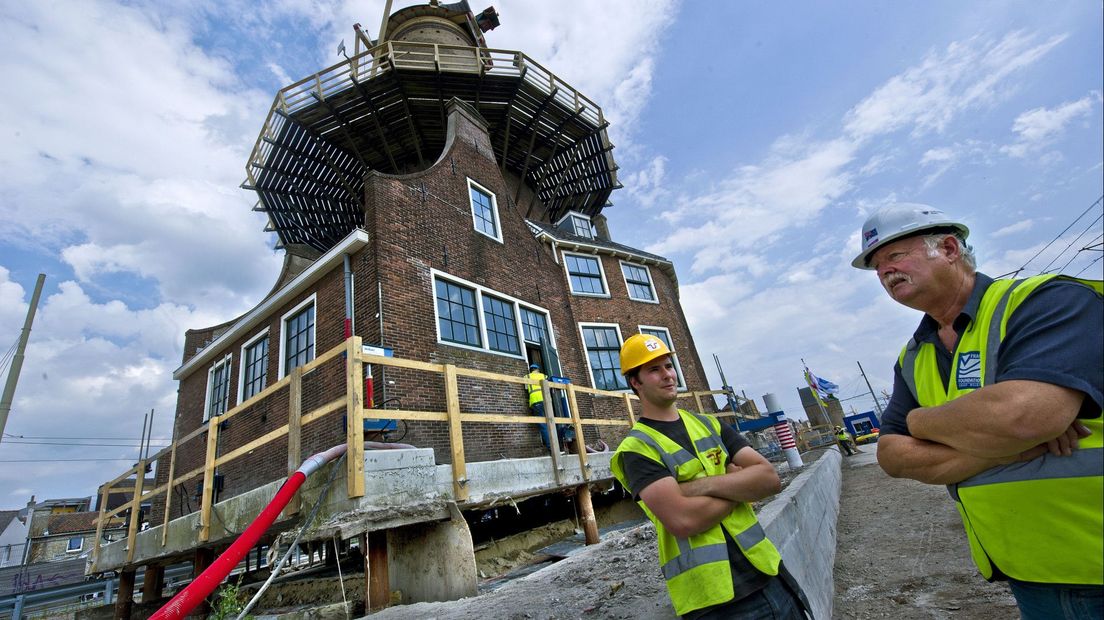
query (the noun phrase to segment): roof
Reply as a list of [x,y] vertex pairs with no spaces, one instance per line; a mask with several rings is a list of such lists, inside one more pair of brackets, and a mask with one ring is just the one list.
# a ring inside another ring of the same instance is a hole
[[51,535],[73,534],[78,533],[84,533],[95,531],[96,527],[95,521],[100,514],[97,512],[76,512],[51,515],[47,523],[46,531]]
[[20,510],[5,510],[0,512],[0,532],[6,529],[11,522],[19,516]]
[[542,222],[526,220],[530,228],[538,239],[544,237],[552,240],[557,245],[575,251],[606,254],[646,264],[654,264],[666,273],[677,287],[677,278],[672,261],[664,257],[608,240],[597,238],[586,238]]

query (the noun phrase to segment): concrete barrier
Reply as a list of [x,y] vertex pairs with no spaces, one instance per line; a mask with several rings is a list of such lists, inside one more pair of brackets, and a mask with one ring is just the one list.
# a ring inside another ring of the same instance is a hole
[[837,539],[837,522],[842,479],[841,456],[837,448],[828,448],[821,457],[800,474],[773,500],[760,511],[758,517],[768,536],[778,548],[788,569],[801,585],[811,604],[815,619],[831,619],[834,593],[833,570]]

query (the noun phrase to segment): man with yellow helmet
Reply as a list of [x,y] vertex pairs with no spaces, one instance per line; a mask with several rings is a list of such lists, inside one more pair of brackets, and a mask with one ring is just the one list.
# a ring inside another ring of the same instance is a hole
[[781,483],[772,465],[729,426],[720,424],[715,417],[687,412],[676,407],[678,380],[672,353],[660,339],[642,333],[626,339],[620,354],[622,375],[641,402],[642,414],[610,461],[617,480],[635,497],[657,530],[660,564],[675,612],[686,618],[804,618],[804,594],[781,564],[781,557],[758,522],[749,503],[779,493]]
[[1104,372],[1104,308],[1101,282],[1048,274],[1016,280],[991,278],[977,271],[966,226],[937,209],[920,204],[898,204],[873,213],[863,226],[860,252],[851,265],[876,272],[884,289],[896,302],[925,313],[916,330],[897,358],[893,394],[881,421],[877,460],[888,474],[946,486],[962,518],[973,560],[986,580],[1007,580],[1024,619],[1104,618]]

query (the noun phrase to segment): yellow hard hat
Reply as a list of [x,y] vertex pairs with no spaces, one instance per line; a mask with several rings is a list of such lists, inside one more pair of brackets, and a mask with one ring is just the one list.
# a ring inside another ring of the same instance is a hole
[[648,334],[636,334],[627,339],[621,348],[620,355],[621,372],[624,376],[630,371],[660,357],[673,354],[666,344],[656,336]]

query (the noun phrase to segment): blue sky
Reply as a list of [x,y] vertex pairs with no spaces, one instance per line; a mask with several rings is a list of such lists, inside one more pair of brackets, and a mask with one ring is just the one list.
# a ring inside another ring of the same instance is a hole
[[[608,215],[615,240],[672,258],[698,350],[714,383],[711,354],[719,354],[730,382],[756,400],[773,391],[790,414],[800,414],[801,357],[818,374],[839,384],[848,409],[870,409],[856,362],[861,361],[876,391],[890,388],[892,359],[919,317],[888,299],[872,275],[849,268],[865,214],[892,201],[926,202],[959,216],[970,226],[981,270],[995,276],[1020,268],[1088,208],[1088,214],[1026,267],[1034,275],[1068,246],[1060,266],[1079,248],[1100,243],[1102,179],[1104,36],[1100,3],[956,2],[901,3],[627,2],[525,2],[495,1],[503,25],[486,36],[491,47],[523,50],[604,107],[625,188],[614,193]],[[293,0],[265,3],[227,1],[0,3],[0,69],[7,87],[0,110],[0,349],[17,339],[37,272],[49,277],[0,455],[0,507],[19,507],[33,492],[38,498],[88,495],[130,463],[68,459],[135,459],[135,446],[75,447],[71,438],[138,438],[144,414],[155,408],[154,438],[170,437],[183,331],[231,319],[255,305],[271,287],[281,262],[248,193],[238,188],[249,153],[277,89],[335,62],[338,41],[352,42],[353,22],[375,33],[384,3]],[[1101,277],[1100,247],[1077,254],[1065,273]]]

